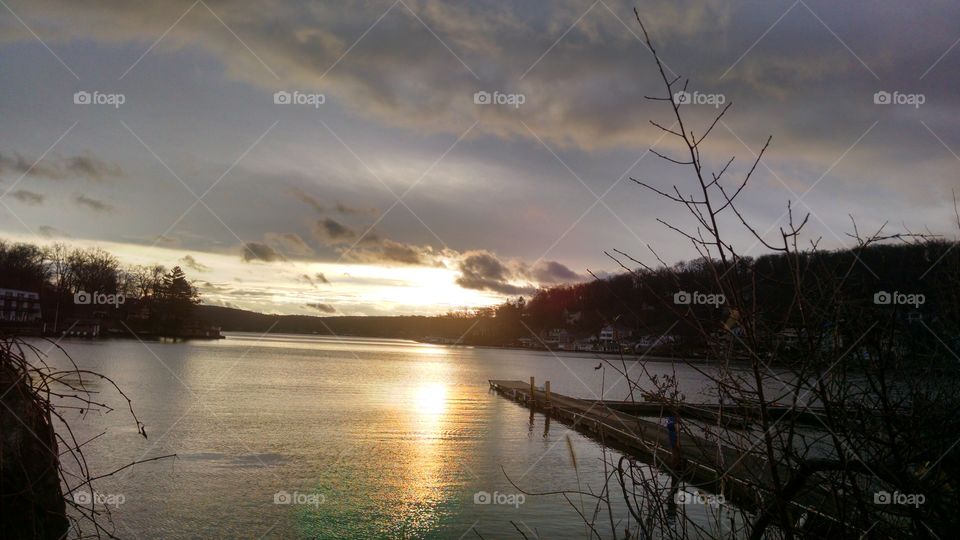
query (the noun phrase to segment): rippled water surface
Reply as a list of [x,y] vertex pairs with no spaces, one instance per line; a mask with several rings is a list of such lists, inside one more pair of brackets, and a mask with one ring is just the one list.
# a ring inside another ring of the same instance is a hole
[[[87,445],[86,455],[95,471],[106,472],[134,460],[175,453],[178,458],[138,465],[100,483],[100,491],[124,496],[113,514],[117,535],[132,538],[478,538],[471,528],[486,538],[520,538],[516,525],[532,538],[582,538],[588,536],[576,511],[560,495],[526,496],[522,505],[507,476],[529,493],[577,488],[578,479],[565,437],[570,436],[582,484],[598,490],[604,479],[600,446],[557,423],[552,423],[489,391],[488,379],[549,379],[555,392],[593,398],[605,385],[609,399],[624,399],[625,386],[610,368],[595,370],[598,360],[587,355],[555,355],[545,352],[437,346],[402,341],[275,335],[232,334],[226,340],[175,343],[125,341],[65,341],[61,343],[80,367],[99,371],[112,378],[132,399],[137,414],[146,425],[149,439],[140,438],[123,402],[103,383],[95,385],[117,410],[76,419],[77,438],[82,441],[106,430],[106,434]],[[497,493],[502,504],[475,504],[477,492]],[[694,390],[698,376],[691,370],[678,372],[682,384]],[[274,504],[284,491],[301,504]]]

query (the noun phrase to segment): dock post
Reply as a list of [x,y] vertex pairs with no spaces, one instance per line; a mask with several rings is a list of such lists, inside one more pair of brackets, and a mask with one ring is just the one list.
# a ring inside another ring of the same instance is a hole
[[551,394],[550,381],[548,380],[546,381],[545,382],[545,405],[548,409],[551,405]]
[[535,396],[535,380],[534,376],[530,376],[530,389],[531,409],[534,409],[536,403]]

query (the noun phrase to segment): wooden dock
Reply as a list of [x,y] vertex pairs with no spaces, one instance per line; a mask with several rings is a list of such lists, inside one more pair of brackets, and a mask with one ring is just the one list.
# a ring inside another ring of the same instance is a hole
[[[760,453],[746,453],[678,428],[679,453],[670,448],[670,435],[664,425],[646,417],[681,416],[689,412],[693,416],[711,414],[712,407],[695,405],[681,407],[679,411],[660,403],[640,402],[624,402],[579,399],[551,392],[548,381],[542,389],[536,387],[533,378],[528,382],[511,380],[489,380],[490,388],[501,395],[569,426],[609,447],[617,449],[658,469],[668,472],[693,487],[709,492],[723,494],[726,500],[741,508],[755,511],[767,494],[760,486],[772,485],[767,462]],[[823,500],[818,497],[804,497],[803,501],[792,502],[798,511],[834,520],[821,509]],[[789,477],[785,469],[783,478]]]
[[[674,404],[652,401],[632,401],[598,400],[589,402],[603,408],[607,408],[641,417],[660,417],[671,414],[677,414],[683,418],[694,419],[715,423],[719,420],[729,427],[744,426],[759,419],[758,409],[754,407],[727,405],[686,403]],[[784,406],[767,406],[768,417],[775,421],[788,416],[794,421],[813,426],[823,425],[825,414],[822,409],[809,407],[802,409]]]

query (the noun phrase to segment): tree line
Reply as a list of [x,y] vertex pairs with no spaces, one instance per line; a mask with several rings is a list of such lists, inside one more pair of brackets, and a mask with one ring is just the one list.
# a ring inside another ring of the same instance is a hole
[[0,240],[0,288],[40,292],[44,322],[59,324],[63,318],[91,317],[97,306],[82,301],[92,295],[109,295],[120,303],[109,310],[100,309],[97,316],[109,318],[131,318],[137,320],[135,324],[155,329],[177,329],[190,320],[194,306],[200,302],[200,295],[179,266],[168,269],[161,265],[124,265],[112,254],[98,247],[86,248],[72,248],[62,243],[42,246],[26,243],[13,243]]

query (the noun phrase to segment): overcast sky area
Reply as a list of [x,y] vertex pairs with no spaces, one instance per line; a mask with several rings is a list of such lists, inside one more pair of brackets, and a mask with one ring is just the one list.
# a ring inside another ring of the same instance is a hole
[[[766,238],[777,238],[790,200],[798,213],[812,213],[806,235],[825,248],[851,247],[852,215],[860,231],[927,231],[954,236],[952,192],[960,187],[960,3],[944,1],[658,1],[578,0],[549,2],[389,0],[314,2],[4,0],[0,21],[0,238],[102,246],[127,263],[179,265],[198,282],[206,302],[268,312],[354,315],[429,313],[490,304],[546,286],[583,280],[618,268],[602,251],[619,249],[655,266],[648,244],[670,263],[697,257],[691,246],[656,220],[692,226],[679,209],[631,181],[631,177],[666,190],[692,191],[690,169],[666,162],[648,151],[671,152],[678,148],[648,121],[672,124],[668,105],[643,98],[666,95],[632,11],[638,7],[670,72],[690,78],[689,91],[706,102],[686,105],[691,130],[706,129],[718,99],[734,104],[700,153],[716,171],[734,154],[729,181],[734,186],[770,135],[774,139],[740,204],[744,214]],[[764,253],[747,231],[731,219],[726,226],[738,249],[749,256]],[[477,103],[481,91],[510,103]]]

